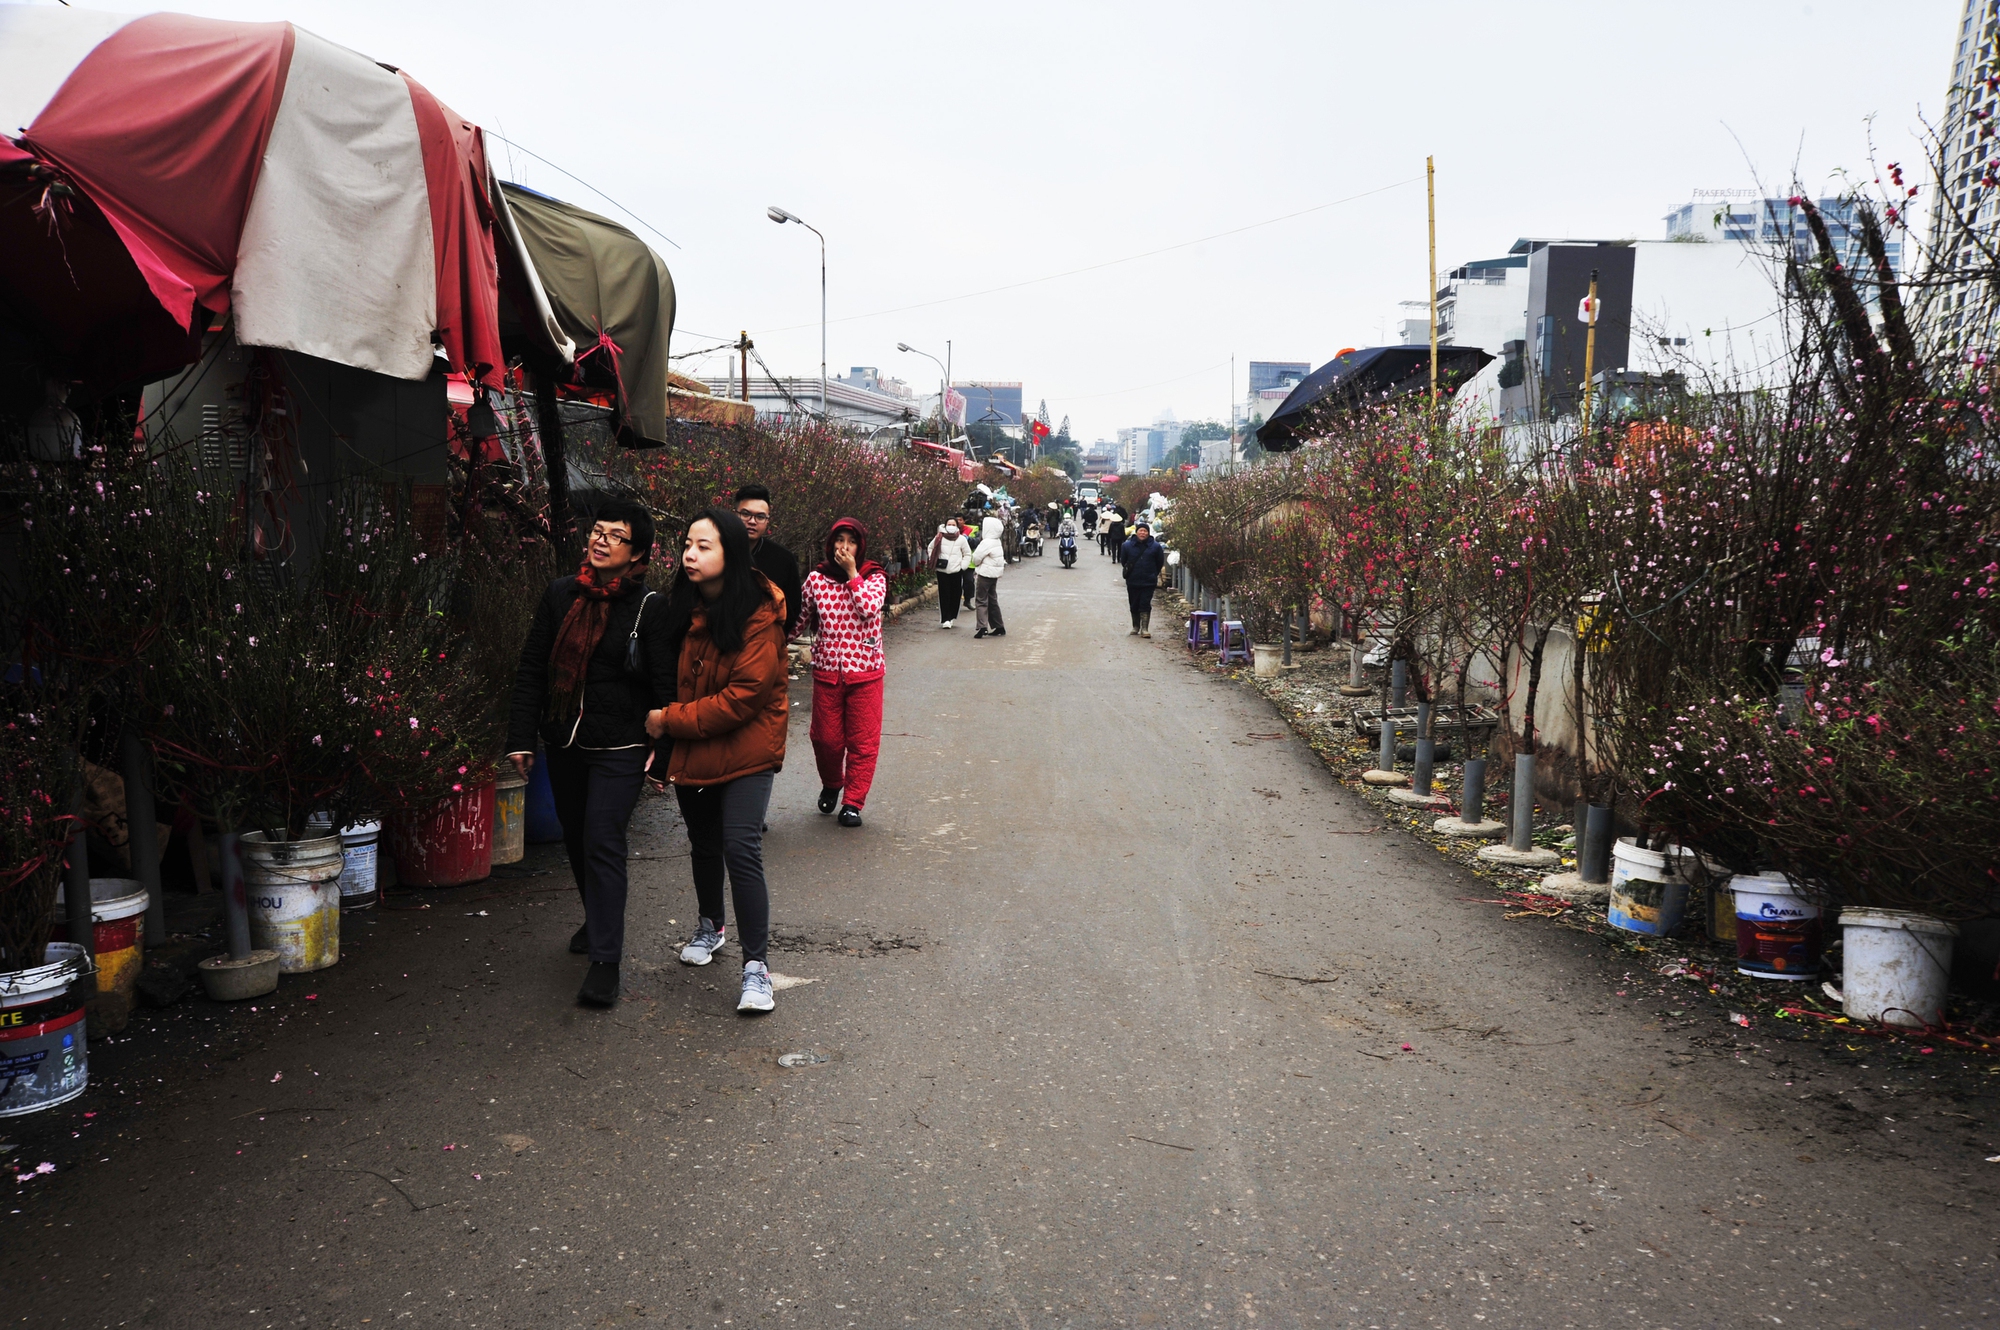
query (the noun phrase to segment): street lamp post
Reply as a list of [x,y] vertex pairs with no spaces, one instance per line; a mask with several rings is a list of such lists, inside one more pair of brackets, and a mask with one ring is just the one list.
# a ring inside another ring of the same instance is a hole
[[940,361],[933,355],[899,342],[896,347],[900,352],[918,354],[930,359],[939,364],[943,376],[941,380],[939,410],[941,425],[941,444],[948,444],[948,423],[947,394],[950,377],[949,361],[952,343],[947,339],[947,357],[945,361]]
[[821,250],[822,306],[822,348],[820,386],[820,410],[823,420],[827,415],[827,404],[826,313],[827,307],[826,290],[826,248],[824,235],[802,219],[782,208],[773,205],[767,208],[767,215],[774,223],[781,224],[791,222],[804,226],[819,238]]

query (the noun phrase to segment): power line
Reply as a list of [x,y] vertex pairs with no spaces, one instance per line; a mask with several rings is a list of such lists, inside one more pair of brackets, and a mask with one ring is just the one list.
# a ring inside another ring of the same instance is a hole
[[[1284,222],[1417,183],[1423,177],[1412,177],[1366,191],[1290,213],[1147,251],[1039,277],[923,302],[829,320],[838,323],[864,320],[1019,289],[1149,258]],[[815,323],[763,329],[767,332],[791,331],[819,326]]]
[[491,129],[484,129],[485,133],[522,152],[590,190],[678,250],[682,247],[630,209],[621,204],[600,189],[564,168]]

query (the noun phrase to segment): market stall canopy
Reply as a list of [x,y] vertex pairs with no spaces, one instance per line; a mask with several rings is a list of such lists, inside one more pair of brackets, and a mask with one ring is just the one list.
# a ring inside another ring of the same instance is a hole
[[[408,76],[288,23],[238,23],[173,14],[132,17],[50,6],[0,5],[0,136],[0,177],[16,187],[0,195],[0,319],[79,373],[102,379],[136,378],[191,361],[210,316],[230,315],[240,343],[298,351],[409,381],[429,377],[439,347],[456,370],[497,385],[503,364],[499,331],[501,268],[494,231],[510,234],[481,133]],[[545,313],[529,264],[510,254],[514,305]],[[545,320],[539,338],[560,350],[561,331]],[[160,312],[139,312],[141,289]]]
[[666,441],[669,410],[669,345],[676,309],[674,284],[664,260],[630,230],[600,215],[509,182],[500,189],[561,330],[581,348],[575,356],[575,377],[612,389],[616,393],[618,438],[629,447],[658,446]]
[[[1344,353],[1304,378],[1257,431],[1258,442],[1270,451],[1290,451],[1306,441],[1303,434],[1314,407],[1351,407],[1387,400],[1417,391],[1429,391],[1429,345],[1400,345],[1359,349]],[[1447,393],[1493,358],[1476,347],[1438,347],[1440,389]]]

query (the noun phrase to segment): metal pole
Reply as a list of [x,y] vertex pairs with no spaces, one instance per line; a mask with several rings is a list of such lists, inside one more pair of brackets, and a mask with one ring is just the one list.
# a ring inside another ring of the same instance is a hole
[[826,418],[827,410],[827,282],[826,249],[824,236],[815,229],[815,234],[821,238],[822,258],[822,347],[820,389],[820,408],[822,419]]
[[1391,665],[1391,705],[1397,707],[1406,706],[1408,677],[1408,668],[1406,659],[1398,658]]
[[1434,743],[1431,736],[1432,707],[1427,703],[1419,703],[1412,784],[1412,791],[1419,796],[1428,797],[1432,794],[1435,754]]
[[1609,806],[1590,805],[1587,810],[1587,819],[1580,842],[1579,868],[1582,881],[1594,884],[1609,882],[1610,854],[1613,828],[1612,811]]
[[1289,668],[1292,663],[1292,655],[1293,609],[1287,608],[1284,614],[1283,629],[1282,665]]
[[1484,820],[1483,811],[1485,788],[1486,758],[1471,758],[1465,762],[1463,770],[1464,781],[1461,803],[1461,821],[1467,824],[1476,824]]
[[167,940],[163,894],[160,880],[156,812],[150,756],[136,728],[128,723],[121,733],[121,770],[125,786],[128,834],[127,848],[134,877],[144,885],[148,894],[144,941],[149,946],[162,944]]
[[1589,304],[1589,315],[1586,338],[1586,351],[1580,432],[1588,432],[1590,427],[1591,381],[1593,373],[1595,336],[1598,319],[1597,291],[1598,287],[1598,270],[1592,269],[1590,277],[1588,300]]
[[234,832],[225,832],[218,837],[221,859],[221,871],[230,959],[239,961],[248,957],[252,949],[247,912],[247,893],[243,874],[239,835]]
[[1395,770],[1397,727],[1392,717],[1384,713],[1379,724],[1378,768],[1383,771],[1391,771]]
[[1437,274],[1435,232],[1434,158],[1427,156],[1426,165],[1427,199],[1429,231],[1429,382],[1432,407],[1436,406],[1439,392],[1438,381]]
[[1535,756],[1531,753],[1518,753],[1516,757],[1512,811],[1512,830],[1510,845],[1515,851],[1524,852],[1532,849],[1535,765]]
[[66,848],[64,891],[67,932],[69,941],[82,947],[85,955],[92,958],[92,965],[86,968],[86,973],[94,967],[95,943],[87,841],[88,830],[84,819],[84,795],[80,778],[69,811],[75,820],[72,835]]

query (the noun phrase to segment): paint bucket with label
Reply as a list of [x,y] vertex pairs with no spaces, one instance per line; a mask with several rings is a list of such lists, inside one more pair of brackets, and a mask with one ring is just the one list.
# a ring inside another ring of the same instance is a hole
[[20,1115],[59,1105],[82,1094],[88,1086],[85,1009],[76,982],[85,960],[82,947],[72,943],[49,943],[42,966],[0,974],[0,1118]]
[[[97,989],[102,992],[117,992],[130,999],[143,968],[143,925],[149,898],[145,885],[135,879],[91,878],[90,882],[93,926],[93,946],[97,969]],[[64,892],[58,888],[58,918],[51,938],[58,941],[68,941],[67,924],[63,916]]]
[[1731,880],[1735,902],[1736,941],[1739,973],[1760,978],[1799,981],[1817,978],[1821,969],[1823,933],[1820,907],[1782,873],[1768,871],[1752,875],[1738,875]]
[[303,973],[330,967],[339,960],[340,879],[345,864],[342,838],[330,835],[295,841],[271,841],[260,831],[239,837],[252,943],[254,949],[277,951],[280,973]]
[[[360,821],[349,825],[340,832],[343,848],[343,866],[339,882],[341,909],[351,911],[369,908],[378,903],[378,849],[381,824],[375,821]],[[308,820],[308,831],[322,835],[331,834],[331,817],[321,812]]]
[[1843,943],[1842,989],[1845,1012],[1852,1018],[1910,1027],[1935,1026],[1941,1023],[1958,928],[1953,924],[1912,911],[1850,908],[1840,912]]
[[489,780],[461,791],[423,813],[399,813],[390,820],[391,843],[399,885],[441,887],[480,880],[490,876],[493,844],[494,783]]
[[518,863],[525,858],[526,836],[526,809],[528,781],[508,764],[503,766],[495,784],[495,797],[492,863],[498,865]]
[[1675,870],[1676,852],[1658,852],[1638,847],[1631,837],[1614,842],[1608,922],[1624,931],[1665,937],[1677,930],[1687,904],[1688,881]]

